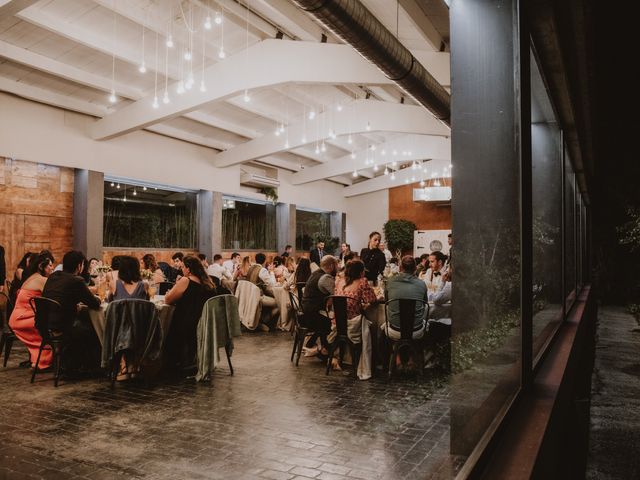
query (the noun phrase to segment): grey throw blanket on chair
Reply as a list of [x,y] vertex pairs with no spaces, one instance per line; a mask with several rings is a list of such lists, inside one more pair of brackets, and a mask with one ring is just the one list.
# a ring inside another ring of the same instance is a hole
[[219,349],[229,344],[231,353],[233,346],[233,337],[241,336],[238,301],[234,295],[221,295],[209,299],[205,304],[197,329],[197,345],[198,371],[196,377],[197,381],[207,380],[217,364],[220,360]]

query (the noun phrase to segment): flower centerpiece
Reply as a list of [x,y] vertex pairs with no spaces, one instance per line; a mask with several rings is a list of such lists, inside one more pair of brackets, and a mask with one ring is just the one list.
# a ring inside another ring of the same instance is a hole
[[112,271],[112,269],[110,265],[105,265],[107,264],[103,265],[99,265],[95,267],[95,270],[98,274],[103,275],[107,273]]
[[150,281],[152,280],[154,276],[154,272],[152,270],[148,269],[142,269],[141,272],[141,278],[144,280]]

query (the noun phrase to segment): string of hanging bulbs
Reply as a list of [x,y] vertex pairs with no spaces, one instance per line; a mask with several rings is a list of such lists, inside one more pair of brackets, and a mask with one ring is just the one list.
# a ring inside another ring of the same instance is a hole
[[[180,95],[193,88],[195,81],[194,71],[200,73],[200,92],[206,92],[205,68],[207,60],[207,46],[210,42],[218,45],[217,59],[222,60],[226,58],[224,43],[225,8],[223,3],[217,11],[209,5],[199,5],[189,4],[184,7],[182,1],[172,0],[165,29],[150,26],[148,6],[145,10],[140,35],[140,60],[137,70],[142,75],[147,74],[153,64],[154,84],[154,94],[151,104],[154,109],[160,108],[160,100],[158,94],[162,94],[161,103],[167,105],[171,100],[169,89],[169,65],[172,60],[176,62],[177,78],[175,94]],[[111,66],[111,86],[108,98],[109,103],[115,104],[119,101],[116,91],[116,55],[118,51],[118,15],[116,5],[117,0],[113,0],[112,8],[113,12]],[[246,33],[246,49],[249,45],[249,9],[247,4]],[[148,42],[149,30],[155,34],[155,42]],[[245,90],[243,97],[246,103],[250,101],[249,91]],[[174,18],[175,12],[179,13],[180,23],[176,24]],[[147,62],[148,55],[152,55],[153,62]],[[195,55],[198,44],[200,48],[200,55]],[[160,75],[164,75],[164,89],[162,85]],[[164,57],[164,65],[159,64],[162,57]],[[199,60],[200,65],[193,65]],[[160,37],[164,37],[164,41],[160,41]],[[149,51],[155,47],[154,52]]]

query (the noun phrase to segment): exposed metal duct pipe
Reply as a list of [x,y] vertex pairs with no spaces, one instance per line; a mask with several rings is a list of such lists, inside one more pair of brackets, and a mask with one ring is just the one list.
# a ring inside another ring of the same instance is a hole
[[324,26],[353,47],[362,55],[382,70],[390,79],[394,81],[426,108],[433,113],[435,117],[450,125],[450,95],[385,26],[358,0],[293,0],[294,3],[320,21]]

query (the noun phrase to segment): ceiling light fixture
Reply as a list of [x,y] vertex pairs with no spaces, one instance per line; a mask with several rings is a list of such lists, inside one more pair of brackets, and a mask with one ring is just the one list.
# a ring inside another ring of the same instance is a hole
[[223,23],[223,15],[220,14],[220,12],[216,12],[214,19],[215,24],[220,25]]
[[251,100],[247,89],[245,89],[243,99],[245,103],[249,103]]
[[209,15],[207,15],[207,16],[204,23],[204,28],[208,30],[209,30],[212,28],[211,19]]

